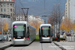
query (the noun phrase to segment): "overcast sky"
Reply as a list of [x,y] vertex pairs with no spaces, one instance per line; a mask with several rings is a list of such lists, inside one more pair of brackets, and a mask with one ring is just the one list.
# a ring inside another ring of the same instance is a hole
[[[39,16],[44,14],[44,0],[16,0],[15,2],[17,5],[21,7],[25,7],[29,8],[29,14],[30,14],[34,15]],[[54,5],[57,5],[55,4],[60,3],[63,13],[64,12],[66,0],[45,0],[45,13],[48,15],[50,15]],[[22,3],[22,4],[21,5],[21,3]],[[24,6],[22,6],[22,5],[23,5]]]

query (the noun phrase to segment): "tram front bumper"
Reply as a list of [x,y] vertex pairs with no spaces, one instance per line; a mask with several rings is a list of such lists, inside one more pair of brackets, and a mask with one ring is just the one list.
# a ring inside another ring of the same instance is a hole
[[28,44],[28,42],[27,44],[25,39],[16,39],[14,40],[13,41],[13,45],[23,45]]
[[51,40],[51,38],[49,37],[42,37],[41,41],[44,42],[50,42]]

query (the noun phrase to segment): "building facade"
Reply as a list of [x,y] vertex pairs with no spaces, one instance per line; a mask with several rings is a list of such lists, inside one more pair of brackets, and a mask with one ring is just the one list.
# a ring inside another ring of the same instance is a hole
[[20,15],[16,16],[16,21],[25,21],[25,19],[24,15]]
[[75,0],[67,0],[67,1],[65,5],[65,17],[66,17],[70,18],[72,22],[75,21]]
[[[36,20],[42,23],[43,24],[44,24],[44,20],[39,17],[36,17],[32,15],[28,15],[28,21],[29,23],[34,20]],[[16,21],[25,21],[25,16],[23,15],[20,15],[16,16]]]
[[72,21],[75,21],[75,0],[70,0],[70,17]]
[[10,17],[13,17],[15,15],[14,10],[14,4],[15,0],[0,0],[0,14],[3,14],[10,15]]

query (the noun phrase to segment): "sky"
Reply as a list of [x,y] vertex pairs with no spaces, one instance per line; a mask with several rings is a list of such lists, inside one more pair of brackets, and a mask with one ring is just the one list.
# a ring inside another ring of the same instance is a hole
[[59,2],[61,7],[62,12],[64,12],[65,8],[65,6],[66,0],[45,0],[45,10],[44,7],[44,0],[15,0],[16,5],[17,5],[22,8],[25,7],[25,8],[29,8],[28,14],[35,15],[36,16],[40,16],[44,14],[49,15],[50,15],[54,5],[58,4]]

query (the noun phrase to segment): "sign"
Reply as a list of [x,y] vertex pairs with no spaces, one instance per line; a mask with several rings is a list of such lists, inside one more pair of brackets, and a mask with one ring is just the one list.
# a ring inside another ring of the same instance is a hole
[[73,29],[70,30],[73,31]]

